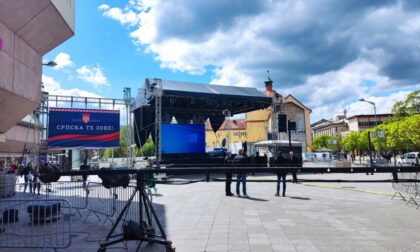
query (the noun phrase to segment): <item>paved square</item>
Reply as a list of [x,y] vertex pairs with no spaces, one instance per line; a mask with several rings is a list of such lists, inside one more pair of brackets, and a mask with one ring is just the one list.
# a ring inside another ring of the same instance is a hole
[[[153,201],[169,238],[178,252],[187,251],[347,251],[420,251],[420,211],[398,199],[390,200],[393,192],[391,183],[340,183],[287,184],[287,197],[274,197],[276,183],[247,183],[247,189],[251,198],[225,197],[224,192],[224,182],[200,182],[183,185],[157,185],[158,192]],[[73,238],[71,246],[66,251],[88,252],[97,250],[99,240],[103,239],[110,227],[110,221],[101,222],[93,214],[84,222],[82,222],[88,211],[82,210],[83,217],[73,216],[72,225]],[[350,174],[339,178],[378,179],[390,178],[389,174],[378,174],[371,176]],[[136,242],[127,242],[128,250],[120,243],[109,251],[135,251]],[[163,246],[142,244],[141,251],[164,251]],[[30,249],[2,249],[1,251],[34,251]],[[321,179],[336,178],[340,175],[323,175]],[[306,175],[299,178],[320,178],[320,175]],[[267,175],[262,178],[275,179],[275,177]]]

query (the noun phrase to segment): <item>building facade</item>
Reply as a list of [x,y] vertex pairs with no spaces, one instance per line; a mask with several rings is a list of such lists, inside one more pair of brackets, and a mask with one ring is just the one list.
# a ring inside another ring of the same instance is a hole
[[279,115],[283,115],[283,118],[286,122],[291,121],[296,123],[296,130],[291,131],[291,140],[302,143],[302,152],[312,152],[312,142],[310,126],[310,114],[312,111],[291,95],[285,97],[276,92],[272,87],[272,81],[269,77],[265,84],[265,95],[273,98],[273,106],[263,110],[253,111],[246,114],[246,128],[248,139],[248,143],[253,143],[269,139],[288,140],[288,133],[284,132],[279,132]]
[[36,131],[31,122],[25,122],[24,118],[38,108],[40,104],[41,92],[42,60],[42,56],[69,38],[74,35],[74,0],[39,0],[35,1],[19,0],[0,1],[0,119],[0,154],[5,155],[21,155],[23,149],[33,147],[38,140]]
[[[347,119],[349,131],[361,131],[370,128],[372,128],[376,126],[376,122],[375,115],[371,114],[367,114],[369,115],[358,115],[352,116],[348,118]],[[392,114],[377,114],[376,117],[378,121],[378,125],[382,124],[384,120],[385,120],[393,116]]]
[[[321,135],[336,136],[344,136],[348,133],[352,131],[362,131],[366,129],[373,128],[376,126],[376,120],[374,114],[369,114],[367,115],[356,115],[346,118],[346,116],[337,116],[335,120],[329,120],[323,119],[315,123],[311,124],[312,137],[316,137]],[[385,120],[393,116],[392,114],[377,114],[376,117],[379,125]]]
[[226,139],[227,143],[231,145],[231,147],[234,145],[241,145],[242,143],[247,141],[246,119],[230,119],[224,121],[220,128],[215,133],[213,130],[208,120],[205,121],[206,150],[212,150],[216,148],[221,148],[223,139]]
[[336,120],[329,120],[323,119],[313,124],[311,124],[312,137],[316,137],[321,135],[336,136],[340,136],[344,134],[349,131],[349,127],[347,122],[345,119],[341,118],[337,118]]

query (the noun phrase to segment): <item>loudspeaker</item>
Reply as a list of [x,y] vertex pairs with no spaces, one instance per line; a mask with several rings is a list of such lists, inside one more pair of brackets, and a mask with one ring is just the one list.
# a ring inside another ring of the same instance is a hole
[[[129,185],[130,179],[129,174],[107,174],[99,173],[98,175],[102,180],[102,185],[106,188],[108,189],[123,186],[121,187],[125,188]],[[113,168],[110,170],[116,170],[119,168]]]
[[286,114],[278,114],[278,132],[287,132],[287,118]]
[[296,129],[296,122],[288,121],[288,127],[289,131],[295,131]]

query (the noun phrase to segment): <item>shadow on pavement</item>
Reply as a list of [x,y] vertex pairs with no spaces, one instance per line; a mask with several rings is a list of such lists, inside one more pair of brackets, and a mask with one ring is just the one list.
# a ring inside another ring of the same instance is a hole
[[260,198],[250,197],[249,198],[241,197],[241,198],[254,201],[257,201],[266,202],[270,200]]
[[291,196],[288,197],[292,199],[303,200],[311,200],[311,198],[305,197]]

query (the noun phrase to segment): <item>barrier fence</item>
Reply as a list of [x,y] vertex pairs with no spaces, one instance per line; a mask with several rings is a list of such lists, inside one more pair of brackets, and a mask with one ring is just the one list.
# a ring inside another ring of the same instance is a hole
[[85,221],[92,212],[100,221],[101,219],[99,215],[105,216],[105,218],[109,220],[114,215],[115,211],[115,188],[109,189],[105,188],[101,183],[93,182],[89,182],[87,187],[88,199],[88,208],[89,212],[87,216],[85,217]]
[[[85,209],[94,214],[100,219],[101,215],[111,222],[115,221],[114,217],[119,216],[127,202],[136,190],[136,186],[105,188],[101,183],[89,182],[86,187],[80,182],[54,182],[45,184],[41,183],[26,183],[14,184],[17,179],[3,177],[0,182],[0,248],[67,248],[71,242],[71,231],[70,218],[72,209],[77,210],[81,216],[80,209]],[[211,174],[216,173],[220,174],[228,170],[234,173],[243,172],[254,172],[275,173],[280,171],[284,172],[311,173],[362,173],[371,171],[378,172],[388,172],[393,174],[393,179],[373,181],[364,180],[359,182],[393,182],[393,189],[403,197],[409,196],[411,201],[417,204],[417,196],[419,196],[419,187],[420,177],[418,173],[420,168],[416,167],[365,167],[361,168],[341,167],[280,168],[265,168],[245,167],[241,168],[233,167],[229,168],[209,167],[198,167],[166,169],[161,171],[152,169],[111,171],[89,171],[88,174],[102,173],[107,174],[136,174],[138,179],[144,179],[146,185],[148,175],[156,173],[164,173],[172,175],[197,174]],[[145,205],[151,205],[152,192],[146,186],[146,194],[143,202],[139,202],[138,193],[122,217],[123,220],[132,220],[140,224],[140,211],[148,215],[153,208],[146,209]],[[300,180],[312,182],[356,182],[352,180],[326,180],[317,179],[313,180]],[[80,171],[66,173],[61,174],[67,176],[81,175]],[[3,199],[12,195],[13,199]],[[147,186],[154,186],[154,180],[153,183]]]
[[[417,201],[418,201],[419,194],[420,190],[420,187],[417,182],[405,182],[395,183],[395,181],[392,185],[395,192],[392,198],[392,199],[397,196],[400,197],[409,204],[411,202],[412,202],[417,205],[417,209],[420,205]],[[414,172],[410,173],[398,173],[398,177],[402,179],[403,181],[406,180],[419,180],[420,178],[420,174],[417,172]]]
[[71,226],[70,205],[69,201],[61,199],[4,199],[0,201],[0,213],[2,213],[0,224],[0,248],[32,248],[55,249],[61,249],[69,247],[71,243]]

